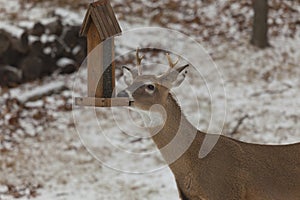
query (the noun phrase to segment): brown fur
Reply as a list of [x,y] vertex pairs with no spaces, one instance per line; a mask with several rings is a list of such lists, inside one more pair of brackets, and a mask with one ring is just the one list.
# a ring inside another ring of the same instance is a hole
[[[184,154],[180,158],[170,165],[170,167],[175,176],[177,184],[182,194],[188,199],[222,200],[226,199],[235,200],[300,200],[300,143],[288,145],[262,145],[245,143],[223,136],[222,135],[213,150],[203,159],[197,158],[201,145],[206,134],[200,131],[198,131],[192,144]],[[179,123],[178,119],[183,118],[182,123],[186,123],[183,134],[188,134],[187,131],[195,129],[185,118],[176,102],[170,94],[164,106],[167,112],[167,120],[163,129],[152,138],[160,149],[171,141],[177,131]]]
[[[212,151],[205,157],[201,159],[198,156],[199,151],[206,134],[196,129],[185,117],[181,111],[180,107],[164,85],[172,85],[170,81],[166,75],[159,78],[152,76],[140,76],[125,90],[133,96],[135,107],[144,110],[149,110],[153,105],[157,104],[162,105],[166,112],[166,121],[161,130],[152,137],[163,156],[168,163],[170,168],[174,174],[180,195],[182,199],[199,200],[300,200],[300,143],[288,145],[263,145],[246,143],[229,138],[225,136],[221,136]],[[181,151],[181,147],[187,143],[188,147],[181,156],[174,160],[173,154]],[[149,82],[155,85],[155,90],[149,93],[146,88]],[[171,143],[172,145],[166,150],[163,148]],[[162,112],[160,108],[154,112]],[[190,139],[193,143],[189,144]],[[165,83],[166,80],[170,82]]]

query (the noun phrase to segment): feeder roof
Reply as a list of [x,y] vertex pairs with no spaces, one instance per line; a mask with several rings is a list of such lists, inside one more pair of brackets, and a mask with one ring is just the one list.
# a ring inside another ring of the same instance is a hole
[[109,0],[101,0],[90,4],[83,22],[82,27],[80,31],[80,35],[82,36],[86,36],[90,27],[91,23],[94,23],[99,34],[100,38],[102,41],[108,38],[121,33],[122,31],[116,17],[112,8],[110,4]]

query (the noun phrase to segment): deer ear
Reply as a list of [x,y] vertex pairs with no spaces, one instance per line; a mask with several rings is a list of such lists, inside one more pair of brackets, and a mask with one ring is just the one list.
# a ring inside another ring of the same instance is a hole
[[181,85],[181,84],[185,79],[187,72],[186,68],[190,65],[188,63],[187,65],[180,67],[174,71],[178,72],[177,73],[177,79],[176,77],[175,81],[173,81],[172,85],[173,87],[177,87]]
[[122,66],[123,74],[125,83],[129,86],[130,85],[133,83],[133,75],[131,71],[128,67],[124,66]]
[[176,87],[180,86],[181,83],[185,80],[186,74],[187,73],[186,68],[190,65],[186,64],[188,65],[185,65],[176,69],[173,69],[168,73],[164,75],[160,78],[163,85],[167,86],[168,87]]

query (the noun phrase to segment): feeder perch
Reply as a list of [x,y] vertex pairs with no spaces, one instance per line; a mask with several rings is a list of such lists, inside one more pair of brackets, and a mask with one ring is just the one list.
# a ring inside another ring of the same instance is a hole
[[88,97],[75,97],[75,105],[82,106],[107,107],[118,106],[130,106],[132,102],[127,98],[116,98],[114,93],[115,83],[114,41],[114,36],[120,35],[122,31],[113,10],[109,0],[100,0],[89,5],[89,6],[80,31],[80,35],[87,37],[87,44],[88,54],[87,58],[88,82],[87,93]]

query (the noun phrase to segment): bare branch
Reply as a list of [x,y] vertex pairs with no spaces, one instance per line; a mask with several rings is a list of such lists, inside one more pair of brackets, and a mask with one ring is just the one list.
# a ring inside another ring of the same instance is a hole
[[237,133],[239,128],[242,124],[245,119],[249,118],[249,115],[247,114],[238,119],[237,123],[233,129],[229,134],[229,135],[233,135]]

